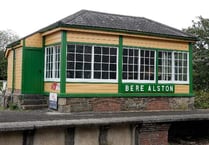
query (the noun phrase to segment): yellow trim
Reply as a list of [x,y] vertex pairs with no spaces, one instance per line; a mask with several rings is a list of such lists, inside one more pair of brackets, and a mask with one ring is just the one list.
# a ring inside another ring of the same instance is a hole
[[190,89],[189,85],[175,85],[175,94],[189,94],[190,93]]
[[66,86],[66,93],[118,93],[118,84],[88,84],[84,83],[86,84],[78,83],[67,83]]

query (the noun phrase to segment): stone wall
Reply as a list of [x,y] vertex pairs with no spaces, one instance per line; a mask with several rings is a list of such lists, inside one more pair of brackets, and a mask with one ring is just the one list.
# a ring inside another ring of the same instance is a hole
[[168,145],[168,134],[169,124],[137,124],[139,125],[129,124],[113,124],[115,125],[101,126],[89,126],[67,127],[51,127],[37,128],[33,130],[2,132],[0,132],[0,145],[155,145]]
[[134,97],[130,98],[59,98],[58,103],[58,110],[61,112],[84,112],[88,111],[101,112],[112,111],[110,112],[121,111],[145,111],[160,110],[165,111],[170,110],[192,110],[194,107],[194,98],[192,97],[148,97],[144,98],[140,97]]

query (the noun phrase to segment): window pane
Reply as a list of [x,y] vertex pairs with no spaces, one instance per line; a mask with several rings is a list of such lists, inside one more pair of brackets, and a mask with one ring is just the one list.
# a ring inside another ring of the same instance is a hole
[[108,72],[102,72],[102,79],[108,79]]
[[79,53],[83,54],[83,46],[81,45],[77,45],[76,48],[76,53]]
[[84,66],[84,70],[91,70],[91,63],[85,63]]
[[75,72],[76,74],[75,73],[76,76],[74,77],[78,78],[82,78],[82,71],[77,71]]
[[69,52],[74,53],[75,51],[75,45],[68,45],[67,50]]
[[85,55],[84,57],[84,61],[87,62],[91,62],[91,55]]
[[94,54],[101,54],[101,47],[95,47],[94,50]]
[[94,72],[94,78],[96,79],[100,79],[101,77],[101,72]]
[[91,54],[92,52],[92,47],[90,46],[85,46],[85,54]]
[[101,62],[101,55],[95,55],[94,58],[94,62]]
[[101,70],[101,64],[97,63],[95,63],[94,66],[94,70]]
[[86,79],[90,79],[91,77],[91,71],[85,71],[84,74],[84,78]]

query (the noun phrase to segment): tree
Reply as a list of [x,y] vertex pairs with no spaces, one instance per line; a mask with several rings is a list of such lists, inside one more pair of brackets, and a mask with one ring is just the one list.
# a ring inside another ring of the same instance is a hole
[[194,35],[198,38],[198,40],[193,46],[193,77],[194,89],[198,91],[199,90],[209,91],[209,19],[206,19],[200,16],[199,16],[197,20],[198,21],[193,21],[193,25],[184,30],[185,31]]
[[19,39],[19,37],[16,33],[11,30],[2,30],[4,31],[0,31],[0,50],[5,50],[7,45],[10,43],[11,43]]
[[7,45],[10,43],[15,42],[13,41],[18,40],[19,36],[17,34],[10,30],[2,30],[4,31],[0,31],[0,80],[6,80],[7,76],[7,61],[5,57],[4,58],[4,53]]

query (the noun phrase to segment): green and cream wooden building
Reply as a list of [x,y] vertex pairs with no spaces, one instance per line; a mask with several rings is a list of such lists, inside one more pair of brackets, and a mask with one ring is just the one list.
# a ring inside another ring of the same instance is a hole
[[193,99],[192,78],[192,44],[196,39],[195,37],[179,30],[145,18],[119,15],[103,13],[85,10],[82,10],[40,30],[13,43],[8,45],[5,55],[8,60],[8,88],[7,92],[16,95],[26,96],[30,94],[49,96],[49,93],[56,93],[58,97],[58,109],[62,111],[104,111],[137,110],[172,110],[184,108],[188,109],[192,104]]

